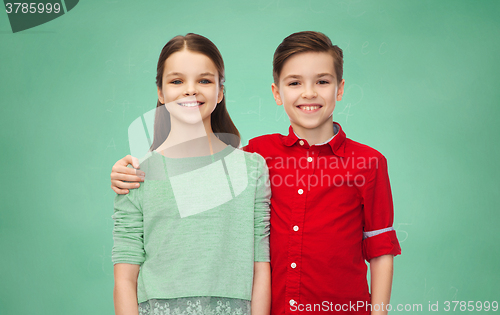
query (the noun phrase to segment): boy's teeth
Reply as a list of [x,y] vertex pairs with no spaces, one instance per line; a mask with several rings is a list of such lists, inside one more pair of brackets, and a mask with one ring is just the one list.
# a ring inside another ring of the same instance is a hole
[[302,109],[310,111],[308,110],[314,110],[320,108],[320,106],[301,106]]

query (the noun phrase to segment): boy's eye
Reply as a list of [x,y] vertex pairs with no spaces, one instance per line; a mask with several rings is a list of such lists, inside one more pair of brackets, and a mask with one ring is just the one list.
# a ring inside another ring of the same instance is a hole
[[287,85],[291,86],[294,86],[299,85],[299,82],[295,82],[297,81],[293,82],[291,82]]
[[321,80],[317,83],[322,84],[329,84],[329,81],[323,80]]

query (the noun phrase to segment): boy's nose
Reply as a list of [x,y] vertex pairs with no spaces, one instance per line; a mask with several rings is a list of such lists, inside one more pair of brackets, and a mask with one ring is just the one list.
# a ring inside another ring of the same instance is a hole
[[302,97],[306,99],[309,99],[317,97],[317,94],[314,88],[310,87],[305,87],[305,88],[302,94]]

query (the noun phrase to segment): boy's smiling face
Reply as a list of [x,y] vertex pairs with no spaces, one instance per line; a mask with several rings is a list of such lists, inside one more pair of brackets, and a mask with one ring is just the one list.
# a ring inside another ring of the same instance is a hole
[[324,52],[306,52],[294,55],[285,61],[279,77],[278,85],[273,83],[272,89],[275,100],[278,105],[283,105],[293,128],[299,135],[307,133],[314,130],[321,132],[328,130],[333,130],[332,117],[336,102],[341,100],[344,90],[344,79],[338,85],[334,67],[334,60],[331,54]]

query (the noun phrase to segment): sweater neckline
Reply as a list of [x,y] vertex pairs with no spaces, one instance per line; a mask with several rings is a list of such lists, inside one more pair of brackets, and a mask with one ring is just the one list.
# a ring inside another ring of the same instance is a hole
[[174,158],[168,157],[156,151],[152,151],[152,153],[158,155],[164,159],[166,161],[170,162],[174,162],[197,161],[212,160],[212,161],[221,159],[222,158],[228,155],[234,150],[236,150],[235,148],[228,144],[225,148],[220,151],[215,153],[212,155],[196,156],[192,157]]

